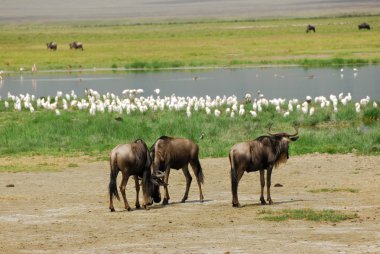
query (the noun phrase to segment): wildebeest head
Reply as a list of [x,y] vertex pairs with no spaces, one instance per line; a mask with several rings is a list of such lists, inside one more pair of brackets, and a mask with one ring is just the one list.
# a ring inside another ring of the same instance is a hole
[[273,146],[275,149],[275,157],[277,158],[276,162],[276,166],[280,163],[286,161],[289,157],[288,148],[289,150],[289,143],[293,141],[295,141],[299,138],[298,134],[298,130],[299,129],[295,128],[296,132],[292,134],[286,133],[285,132],[279,133],[270,133],[270,127],[268,133],[275,144]]

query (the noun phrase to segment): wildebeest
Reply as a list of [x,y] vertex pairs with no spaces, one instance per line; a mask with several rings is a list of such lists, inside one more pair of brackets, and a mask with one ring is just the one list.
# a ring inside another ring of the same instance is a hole
[[284,133],[278,133],[272,134],[269,129],[268,135],[260,136],[254,140],[240,143],[234,145],[229,152],[229,158],[231,166],[231,179],[232,201],[233,207],[240,207],[237,194],[239,181],[240,181],[245,171],[247,172],[260,171],[261,194],[260,198],[261,204],[266,204],[264,197],[264,189],[265,183],[264,174],[264,170],[267,169],[267,200],[271,205],[273,202],[270,193],[272,169],[282,163],[286,162],[289,157],[288,152],[288,145],[290,141],[296,141],[298,138],[298,129],[296,129],[296,133],[292,134]]
[[70,43],[69,44],[70,49],[81,49],[83,52],[84,47],[83,49],[83,45],[82,42],[75,41]]
[[125,207],[129,212],[131,209],[127,201],[125,191],[128,180],[130,176],[134,176],[136,192],[136,208],[140,208],[139,197],[140,186],[139,183],[139,178],[142,178],[142,187],[144,199],[143,207],[147,209],[147,205],[152,203],[151,198],[157,203],[161,201],[161,198],[159,188],[159,183],[160,179],[151,174],[151,160],[148,148],[144,141],[139,139],[129,144],[119,144],[110,152],[110,180],[109,187],[110,203],[109,208],[111,212],[115,211],[113,204],[113,196],[120,200],[116,184],[118,172],[121,171],[122,175],[122,180],[119,188],[124,200]]
[[370,30],[370,25],[368,23],[364,22],[364,23],[358,25],[358,29],[360,30],[365,29]]
[[311,31],[316,32],[316,27],[312,25],[309,24],[306,29],[306,33],[310,32]]
[[52,42],[46,43],[47,47],[47,49],[56,51],[57,49],[57,43],[53,41]]
[[197,180],[200,196],[200,200],[202,203],[204,198],[203,195],[201,185],[204,181],[204,177],[201,165],[198,158],[199,148],[193,141],[183,138],[176,138],[164,136],[158,138],[151,148],[152,166],[153,174],[160,175],[164,170],[165,174],[164,180],[166,185],[164,185],[165,191],[165,195],[163,201],[164,205],[168,204],[170,198],[167,185],[171,168],[179,170],[181,167],[186,179],[186,190],[181,202],[185,202],[187,200],[192,178],[188,169],[188,164],[190,163]]

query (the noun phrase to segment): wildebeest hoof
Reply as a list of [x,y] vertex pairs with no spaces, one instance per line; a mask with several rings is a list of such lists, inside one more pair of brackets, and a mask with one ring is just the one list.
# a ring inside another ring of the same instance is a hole
[[169,204],[168,203],[168,199],[163,199],[163,200],[162,204],[165,205]]
[[111,213],[112,212],[115,212],[115,209],[114,208],[110,208]]
[[133,210],[129,207],[127,207],[126,209],[127,211],[131,211]]
[[267,204],[265,200],[264,199],[260,199],[261,203],[261,205],[266,205]]
[[136,205],[136,209],[140,209],[142,207],[140,205]]
[[243,207],[239,204],[241,203],[234,204],[233,202],[233,207],[239,208]]

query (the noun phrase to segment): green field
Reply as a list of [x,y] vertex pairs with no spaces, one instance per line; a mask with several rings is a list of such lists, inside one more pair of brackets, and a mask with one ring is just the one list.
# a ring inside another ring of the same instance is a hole
[[[0,105],[0,156],[37,155],[69,156],[82,154],[106,159],[110,150],[118,144],[129,142],[139,138],[143,138],[150,147],[158,137],[164,135],[190,138],[200,145],[200,157],[226,157],[231,146],[236,143],[247,140],[251,140],[261,135],[265,135],[272,124],[272,132],[295,132],[292,126],[296,125],[300,127],[299,139],[290,145],[290,155],[312,153],[316,152],[325,153],[343,153],[380,154],[380,108],[374,108],[369,105],[358,114],[355,110],[354,103],[339,107],[339,111],[335,114],[330,107],[322,109],[315,105],[316,113],[311,116],[295,111],[290,113],[289,117],[283,117],[281,113],[277,113],[274,106],[269,106],[254,119],[249,113],[242,116],[237,115],[233,118],[223,112],[225,108],[221,108],[222,113],[218,118],[213,114],[207,115],[204,109],[193,113],[191,119],[187,117],[185,110],[173,111],[167,110],[154,112],[150,110],[144,113],[136,111],[128,115],[125,111],[121,114],[107,112],[90,115],[88,111],[81,111],[70,109],[66,111],[61,110],[61,115],[57,116],[53,111],[41,109],[32,113],[26,110],[15,112],[12,107],[5,109],[1,100]],[[244,105],[248,113],[252,108],[252,103]],[[199,138],[204,132],[204,139]]]
[[[325,65],[358,63],[374,63],[380,61],[380,16],[360,16],[354,17],[300,19],[256,20],[172,22],[131,24],[126,21],[87,21],[59,23],[5,24],[0,24],[0,70],[17,71],[22,68],[29,72],[33,64],[37,65],[38,70],[109,68],[143,68],[147,69],[207,66],[231,66],[275,64]],[[75,40],[83,42],[85,51],[70,50],[68,44]],[[50,52],[45,48],[48,41],[57,41],[58,48],[57,52]],[[359,31],[357,25],[366,21],[373,28],[369,31]],[[307,24],[313,24],[318,29],[316,33],[304,33]]]

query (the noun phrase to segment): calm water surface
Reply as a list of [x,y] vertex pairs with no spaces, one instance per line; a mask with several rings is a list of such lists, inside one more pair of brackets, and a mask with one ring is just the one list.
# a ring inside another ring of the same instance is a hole
[[267,98],[294,98],[303,99],[306,95],[315,96],[345,93],[350,92],[355,100],[360,99],[368,95],[373,99],[380,100],[380,66],[356,67],[357,71],[352,67],[344,67],[342,72],[340,68],[310,68],[306,69],[298,67],[281,67],[233,69],[221,69],[189,71],[134,72],[121,72],[105,74],[96,72],[83,74],[79,73],[47,74],[43,73],[15,75],[4,77],[0,87],[0,96],[6,99],[8,92],[15,95],[29,93],[38,97],[45,96],[55,96],[58,90],[69,94],[73,89],[77,95],[82,96],[86,88],[91,88],[103,94],[109,92],[121,95],[124,89],[143,88],[145,97],[152,94],[154,89],[159,88],[161,96],[169,96],[173,94],[180,96],[203,96],[208,95],[212,97],[227,95],[235,95],[242,99],[247,92],[255,96],[259,89]]

